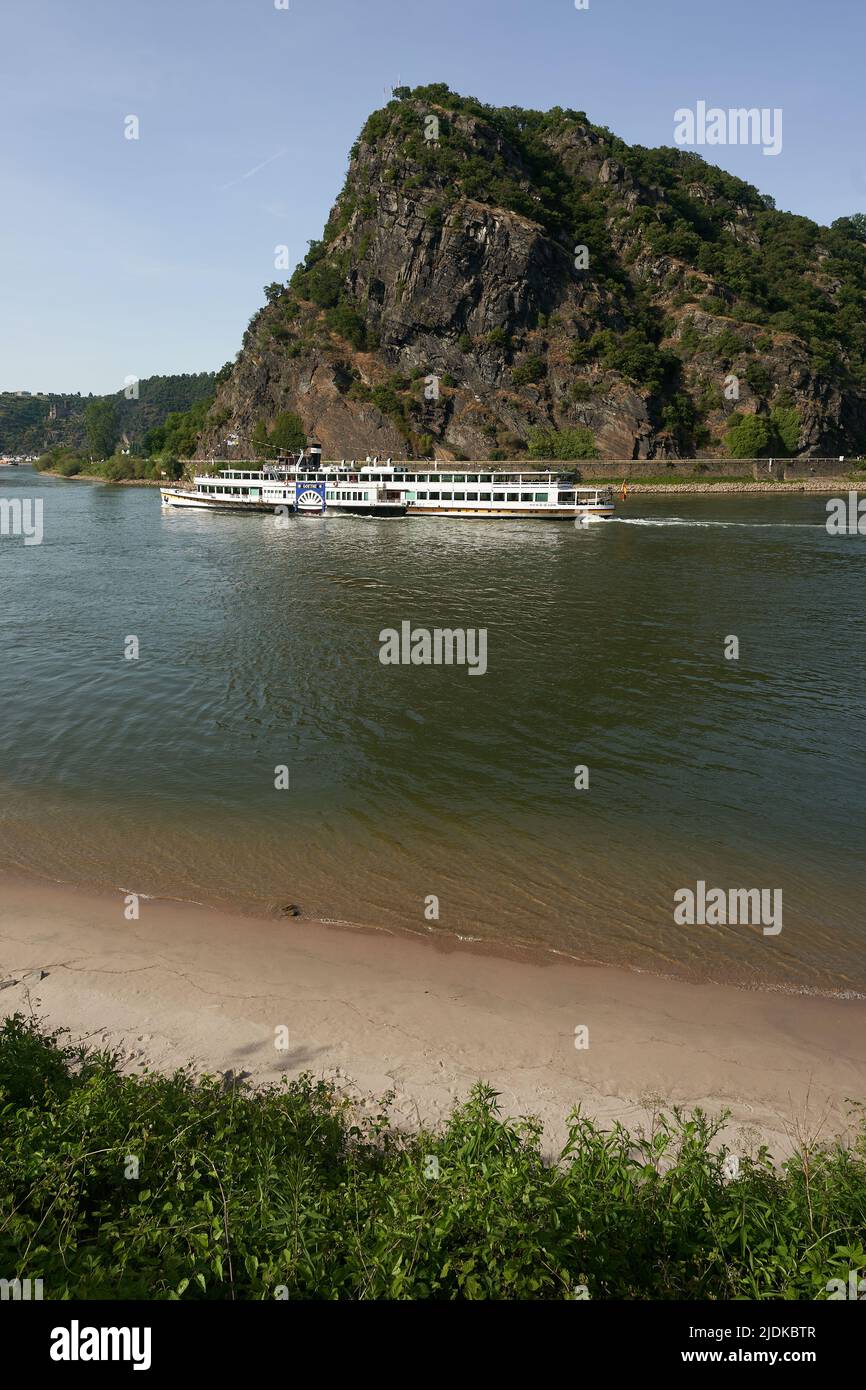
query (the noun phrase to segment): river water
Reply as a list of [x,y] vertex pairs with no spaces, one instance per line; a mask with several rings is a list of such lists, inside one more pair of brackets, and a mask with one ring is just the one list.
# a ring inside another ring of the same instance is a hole
[[[558,951],[579,959],[767,988],[866,993],[866,925],[863,908],[866,759],[863,755],[866,537],[827,535],[825,498],[802,495],[628,498],[614,521],[578,529],[567,523],[311,518],[289,521],[161,510],[157,490],[95,485],[3,469],[0,497],[42,500],[44,537],[38,546],[0,537],[0,867],[68,881],[270,913],[295,903],[306,917]],[[383,665],[379,632],[402,625],[487,631],[487,673],[471,676],[467,667]],[[778,890],[783,896],[783,930],[766,934],[760,924],[679,924],[674,894],[701,881],[709,887]],[[726,660],[726,638],[739,639],[739,660]],[[588,787],[576,788],[576,767],[587,767]]]

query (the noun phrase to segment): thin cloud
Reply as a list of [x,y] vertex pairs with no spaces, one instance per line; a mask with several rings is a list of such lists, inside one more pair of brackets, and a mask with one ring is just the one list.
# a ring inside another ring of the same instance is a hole
[[220,191],[225,191],[252,177],[262,169],[287,153],[286,148],[277,153],[255,166],[248,171],[237,178],[230,181],[221,187]]

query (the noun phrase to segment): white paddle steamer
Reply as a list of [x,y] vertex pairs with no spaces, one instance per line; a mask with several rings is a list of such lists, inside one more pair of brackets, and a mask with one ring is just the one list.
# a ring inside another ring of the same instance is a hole
[[260,466],[235,466],[194,476],[193,486],[167,485],[160,488],[163,505],[222,511],[279,511],[301,515],[412,516],[442,516],[480,519],[495,518],[595,520],[612,517],[616,508],[611,487],[578,486],[575,473],[487,465],[378,462],[323,462],[318,446],[311,446],[301,454]]

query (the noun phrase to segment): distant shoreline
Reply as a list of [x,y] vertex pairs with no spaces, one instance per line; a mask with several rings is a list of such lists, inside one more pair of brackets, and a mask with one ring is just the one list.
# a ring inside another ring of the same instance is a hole
[[36,471],[42,475],[54,477],[73,482],[82,481],[101,483],[108,486],[157,487],[168,484],[168,480],[159,481],[154,479],[122,479],[114,480],[105,478],[101,476],[82,473],[67,475],[54,470],[45,469]]
[[[803,479],[770,482],[744,481],[712,481],[688,478],[662,483],[625,480],[628,492],[649,495],[682,494],[781,494],[798,493],[835,494],[856,489],[860,481],[866,491],[866,475],[861,481],[850,477]],[[82,481],[101,483],[107,486],[118,486],[151,488],[170,485],[169,480],[139,479],[110,480],[100,476],[82,473],[69,475],[46,469],[38,471],[46,475],[73,482]],[[596,479],[586,485],[620,487],[622,479]]]

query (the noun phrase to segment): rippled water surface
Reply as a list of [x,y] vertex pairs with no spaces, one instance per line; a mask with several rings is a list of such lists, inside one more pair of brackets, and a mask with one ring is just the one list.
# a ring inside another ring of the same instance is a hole
[[[766,986],[866,991],[866,929],[862,904],[866,759],[863,755],[866,538],[827,536],[821,496],[630,497],[615,521],[577,530],[566,523],[300,519],[279,530],[272,519],[161,511],[157,491],[61,481],[3,469],[0,497],[27,496],[44,500],[44,544],[0,538],[2,751],[0,766],[0,865],[75,881],[267,911],[296,902],[307,916],[554,948],[584,959]],[[479,678],[460,668],[386,667],[379,662],[379,632],[408,620],[415,626],[487,629],[488,672]],[[749,926],[678,926],[673,918],[673,893],[702,879],[712,886],[782,889],[785,925],[775,938]],[[723,658],[728,635],[740,638],[740,661]],[[589,790],[575,790],[574,769],[589,766]],[[129,635],[140,639],[140,660],[123,659]],[[425,899],[439,898],[439,921],[425,920]],[[273,786],[279,765],[289,768],[290,789]]]

